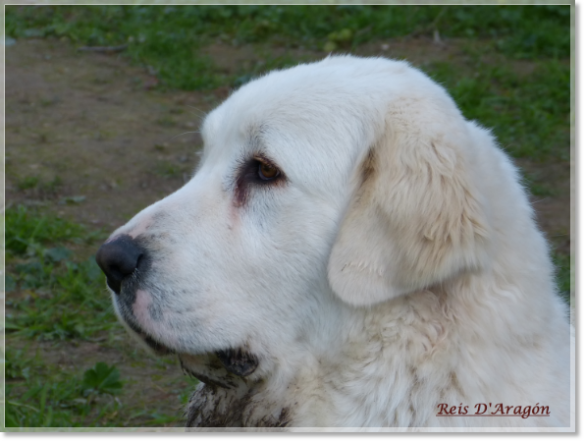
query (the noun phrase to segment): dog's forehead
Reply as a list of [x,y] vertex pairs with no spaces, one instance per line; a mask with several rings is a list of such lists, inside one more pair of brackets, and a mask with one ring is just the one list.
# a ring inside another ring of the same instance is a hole
[[204,156],[225,160],[236,153],[260,151],[277,161],[294,165],[314,164],[321,168],[327,163],[329,167],[348,169],[349,164],[353,164],[359,154],[358,149],[373,142],[383,123],[385,101],[380,86],[381,82],[367,81],[369,77],[388,77],[391,73],[404,70],[409,66],[405,63],[379,59],[354,59],[343,57],[331,57],[321,62],[303,65],[280,71],[274,71],[243,86],[207,116],[202,127],[205,150]]
[[368,59],[347,59],[343,57],[333,57],[317,63],[305,64],[279,71],[273,71],[248,83],[236,91],[222,104],[207,117],[203,128],[203,132],[214,132],[219,129],[220,121],[238,122],[242,126],[240,130],[249,130],[247,126],[256,125],[261,121],[274,121],[284,126],[289,122],[297,124],[302,122],[322,125],[329,120],[325,115],[335,116],[350,112],[356,116],[356,110],[375,107],[381,95],[380,85],[374,86],[372,81],[368,81],[368,77],[387,77],[396,63],[401,67],[405,67],[401,62],[392,62],[388,60]]

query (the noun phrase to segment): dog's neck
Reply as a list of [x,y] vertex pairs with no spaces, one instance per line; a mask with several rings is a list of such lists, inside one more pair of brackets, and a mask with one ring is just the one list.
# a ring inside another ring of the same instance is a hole
[[[294,426],[319,427],[331,425],[336,417],[348,416],[347,423],[337,423],[336,426],[365,426],[370,419],[355,412],[356,407],[368,415],[369,405],[377,396],[385,397],[380,385],[389,380],[406,387],[417,386],[417,373],[414,361],[412,374],[391,374],[392,368],[404,368],[404,362],[393,364],[393,360],[405,358],[414,351],[395,344],[402,343],[408,346],[412,327],[405,325],[401,318],[408,322],[412,320],[409,309],[404,307],[405,300],[397,300],[370,308],[358,309],[345,305],[332,297],[332,303],[324,303],[320,308],[324,310],[323,320],[307,326],[311,328],[303,337],[278,350],[271,350],[275,362],[264,377],[237,377],[221,368],[215,359],[208,357],[207,361],[186,361],[187,366],[205,366],[210,372],[193,374],[205,383],[200,384],[190,400],[187,415],[187,426],[208,427],[271,427]],[[441,334],[441,327],[434,325],[432,316],[439,299],[436,295],[429,293],[418,296],[426,298],[421,304],[425,310],[416,314],[428,320],[429,347]],[[388,417],[375,417],[374,422],[388,422]],[[412,423],[424,421],[424,417],[412,417]],[[367,381],[359,389],[355,380]],[[380,364],[380,359],[389,360],[389,364]],[[377,408],[383,414],[385,408]],[[428,410],[422,408],[419,415]],[[336,310],[337,315],[332,315],[332,310]],[[426,351],[421,345],[421,354]],[[332,407],[341,408],[333,412]],[[399,405],[396,396],[393,401]]]
[[[295,425],[298,408],[314,407],[317,396],[309,394],[309,390],[319,391],[323,381],[320,375],[325,367],[341,353],[348,332],[343,325],[355,323],[353,309],[336,299],[332,293],[324,297],[323,290],[320,297],[314,297],[314,311],[320,314],[306,318],[310,321],[299,326],[298,333],[279,349],[267,349],[260,357],[261,363],[257,371],[247,376],[240,376],[232,372],[217,355],[181,356],[180,361],[185,372],[201,380],[189,402],[187,410],[187,427],[281,427]],[[307,395],[315,398],[309,402],[305,399]]]

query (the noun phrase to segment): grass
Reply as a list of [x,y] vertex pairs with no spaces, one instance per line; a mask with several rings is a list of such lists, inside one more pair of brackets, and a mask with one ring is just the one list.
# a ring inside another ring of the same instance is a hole
[[20,180],[17,184],[17,186],[19,190],[24,190],[33,188],[37,187],[37,186],[39,182],[39,177],[35,176],[28,176]]
[[165,160],[161,160],[155,167],[154,172],[158,175],[165,178],[174,178],[183,177],[187,175],[191,170],[191,165],[185,164],[178,164],[177,162],[173,162]]
[[[53,341],[77,339],[90,340],[95,333],[112,327],[115,323],[107,297],[96,297],[103,289],[103,277],[91,258],[80,262],[74,260],[74,248],[93,242],[104,233],[90,231],[82,226],[51,215],[37,213],[22,206],[6,210],[6,253],[7,265],[6,290],[8,294],[5,327],[9,339],[20,338]],[[91,384],[79,375],[65,372],[41,359],[38,355],[32,356],[23,350],[16,350],[9,347],[5,355],[6,399],[5,423],[7,427],[22,426],[73,426],[93,414],[90,424],[117,410],[120,403],[113,400],[115,382],[115,368],[110,368],[110,384]],[[93,407],[98,403],[104,403],[103,407]]]
[[568,304],[570,304],[571,290],[573,283],[573,276],[571,272],[571,256],[557,253],[552,253],[552,259],[556,269],[556,275],[557,283],[561,296],[565,299]]
[[[103,362],[77,370],[64,369],[62,365],[49,362],[37,353],[32,353],[27,349],[13,351],[9,348],[5,356],[6,399],[5,408],[5,427],[10,428],[35,427],[87,427],[106,426],[113,427],[142,426],[158,427],[181,422],[181,414],[170,415],[157,411],[157,405],[148,405],[128,404],[127,398],[130,393],[125,388],[132,383],[122,379],[119,369],[114,365]],[[194,382],[187,386],[183,386],[181,392],[177,394],[177,403],[183,405],[187,403],[189,394],[193,391]]]
[[433,63],[425,66],[425,70],[434,78],[447,88],[467,118],[476,120],[493,130],[502,146],[513,156],[519,158],[529,158],[541,161],[554,158],[568,161],[570,156],[570,65],[551,60],[544,61],[534,67],[532,73],[520,74],[504,63],[497,63],[488,65],[476,60],[465,68],[446,62]]
[[9,351],[6,355],[6,377],[7,381],[5,427],[37,426],[48,427],[61,427],[90,426],[111,420],[120,410],[122,404],[116,396],[122,389],[122,383],[119,379],[120,375],[116,367],[110,367],[105,363],[101,362],[86,370],[83,375],[65,373],[52,365],[48,365],[39,358],[26,357],[23,351]]
[[82,261],[74,260],[74,248],[89,244],[104,236],[101,232],[88,230],[82,226],[54,216],[39,214],[20,206],[6,211],[6,258],[7,264],[6,291],[17,295],[8,298],[5,306],[11,310],[6,316],[5,330],[13,335],[50,340],[79,338],[88,340],[93,333],[115,324],[108,298],[95,296],[104,292],[102,274],[91,256]]
[[[46,213],[22,206],[6,210],[6,258],[7,264],[6,291],[8,295],[6,302],[7,313],[5,323],[8,346],[5,357],[6,394],[5,421],[6,427],[34,427],[125,426],[138,420],[142,425],[161,426],[181,420],[180,414],[173,416],[159,413],[155,404],[150,411],[142,405],[124,405],[118,395],[125,393],[119,370],[105,362],[98,362],[92,367],[71,369],[49,361],[39,353],[39,349],[59,343],[68,343],[77,347],[84,343],[108,343],[113,332],[116,337],[125,334],[114,315],[110,299],[105,290],[104,278],[93,257],[86,257],[82,251],[89,247],[94,251],[97,242],[106,237],[104,232],[90,230],[83,226]],[[137,353],[131,361],[139,367],[153,364],[152,359]],[[178,404],[185,404],[191,389],[180,389]],[[162,363],[162,372],[169,365],[176,365],[176,361],[170,361]],[[178,382],[171,379],[171,386],[177,389]],[[183,379],[179,385],[185,386]]]
[[373,40],[430,34],[436,31],[449,38],[490,39],[492,52],[501,53],[510,57],[523,59],[548,58],[570,58],[570,6],[562,6],[282,6],[45,6],[41,7],[19,6],[6,6],[6,34],[12,38],[45,37],[51,36],[68,39],[77,45],[112,46],[128,44],[125,54],[133,61],[150,67],[168,87],[184,89],[200,89],[213,88],[233,82],[240,76],[230,77],[215,71],[211,60],[200,53],[199,49],[214,39],[237,44],[267,42],[288,47],[301,47],[311,49],[350,49]]
[[53,196],[57,194],[62,184],[62,180],[58,175],[49,180],[35,175],[31,176],[26,176],[16,182],[17,188],[21,191],[29,191],[30,194],[35,195],[41,198],[45,198]]

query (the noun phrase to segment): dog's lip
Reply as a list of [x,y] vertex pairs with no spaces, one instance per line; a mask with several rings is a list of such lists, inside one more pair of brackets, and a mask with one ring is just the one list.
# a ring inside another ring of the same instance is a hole
[[117,296],[119,296],[121,291],[121,282],[116,283],[114,281],[107,277],[106,280],[107,285],[110,290]]
[[159,356],[163,356],[177,353],[161,343],[157,341],[147,334],[143,332],[138,332],[144,342]]
[[[215,356],[228,372],[239,377],[245,377],[255,372],[259,364],[259,360],[257,356],[241,347],[228,347],[230,348],[220,349],[207,353]],[[128,322],[129,326],[156,355],[161,356],[165,356],[174,354],[179,356],[183,355],[198,355],[172,349],[154,338],[132,322]]]
[[124,322],[150,349],[154,351],[156,355],[163,356],[173,354],[177,354],[177,351],[170,348],[154,338],[143,330],[137,325],[135,321],[131,321],[127,318],[124,318]]
[[[253,354],[247,352],[240,348],[228,348],[209,353],[217,357],[227,371],[237,376],[244,377],[254,373],[258,366],[258,358]],[[141,331],[139,334],[144,342],[159,356],[177,355],[180,357],[182,354],[191,355],[186,353],[173,350],[154,339],[146,333]]]

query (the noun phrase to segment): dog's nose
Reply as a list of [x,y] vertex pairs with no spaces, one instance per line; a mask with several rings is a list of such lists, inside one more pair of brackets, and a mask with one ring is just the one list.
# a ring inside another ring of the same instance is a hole
[[107,283],[110,288],[117,293],[120,293],[122,281],[136,270],[143,255],[144,251],[129,235],[122,235],[113,240],[102,245],[96,255],[96,261],[107,277]]

